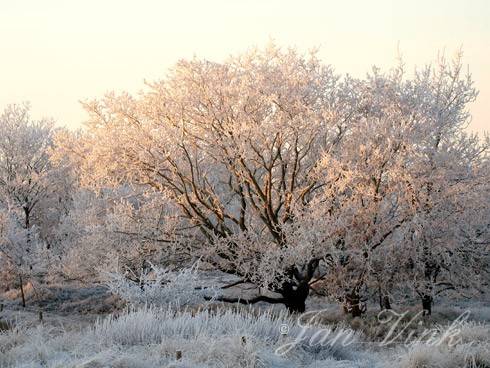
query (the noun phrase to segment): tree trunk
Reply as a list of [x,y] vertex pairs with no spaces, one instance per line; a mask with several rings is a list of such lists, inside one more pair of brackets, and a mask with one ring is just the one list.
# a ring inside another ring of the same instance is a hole
[[29,229],[30,227],[30,211],[28,207],[24,207],[25,219],[25,229]]
[[281,294],[284,300],[284,304],[290,313],[304,313],[306,309],[305,303],[307,298],[309,294],[309,284],[306,282],[302,282],[297,287],[293,287],[290,283],[283,287]]
[[361,299],[359,293],[354,290],[350,293],[347,293],[344,299],[344,312],[349,314],[353,317],[359,317],[363,314],[365,313],[366,309],[362,304],[361,306]]
[[381,310],[388,310],[392,309],[390,301],[389,296],[385,295],[380,295],[380,302],[379,300]]
[[378,286],[378,290],[379,304],[381,310],[387,310],[392,309],[389,296],[385,293],[384,293],[382,288],[379,284]]
[[22,276],[19,274],[20,289],[22,301],[22,307],[24,308],[26,307],[25,294],[24,295],[23,281]]
[[432,306],[433,300],[432,296],[428,295],[423,295],[422,298],[423,315],[431,315],[432,310]]

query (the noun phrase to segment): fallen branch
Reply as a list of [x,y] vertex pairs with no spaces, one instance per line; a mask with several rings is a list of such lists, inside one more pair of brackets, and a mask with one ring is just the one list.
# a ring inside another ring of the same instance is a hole
[[279,304],[284,303],[285,299],[283,298],[273,298],[261,295],[250,299],[235,298],[219,297],[217,298],[205,297],[206,300],[221,301],[221,302],[234,303],[238,303],[248,305],[257,303],[262,301],[265,302],[273,304]]

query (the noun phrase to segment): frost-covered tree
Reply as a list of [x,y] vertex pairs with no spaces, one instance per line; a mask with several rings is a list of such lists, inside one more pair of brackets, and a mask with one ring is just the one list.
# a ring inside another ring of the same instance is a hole
[[419,100],[419,109],[424,117],[415,151],[409,162],[413,181],[415,215],[403,239],[408,243],[403,256],[408,267],[404,276],[410,275],[408,282],[422,301],[423,308],[429,315],[434,296],[446,291],[453,291],[469,295],[478,290],[489,248],[482,239],[488,237],[490,221],[483,219],[490,205],[488,186],[490,172],[487,164],[490,151],[490,141],[487,136],[483,138],[467,134],[465,130],[471,117],[466,106],[475,99],[477,94],[470,75],[463,72],[461,58],[459,53],[451,62],[441,57],[435,66],[428,66],[416,74],[414,84],[419,87],[411,89],[412,98]]
[[32,224],[33,212],[40,202],[49,195],[52,189],[49,178],[51,166],[48,152],[52,144],[52,138],[54,129],[52,120],[34,120],[30,118],[28,105],[8,105],[0,116],[0,203],[4,208],[8,207],[19,210],[19,220],[27,230]]
[[[86,179],[104,185],[130,182],[136,185],[147,185],[169,196],[187,222],[187,227],[199,229],[200,246],[187,249],[189,256],[197,254],[222,271],[234,274],[278,293],[280,298],[261,296],[256,299],[284,303],[292,310],[303,310],[311,280],[319,262],[325,255],[325,249],[311,244],[298,244],[287,237],[286,228],[294,223],[295,207],[305,205],[322,185],[312,175],[323,152],[332,150],[341,142],[350,119],[356,114],[354,89],[350,88],[351,80],[340,81],[330,68],[322,65],[314,55],[305,58],[292,51],[284,53],[273,47],[263,53],[253,52],[221,64],[197,60],[179,62],[169,79],[153,84],[150,92],[137,99],[125,95],[118,97],[110,94],[104,101],[87,104],[92,120],[88,134],[83,138],[91,148],[82,167]],[[300,252],[294,250],[297,245],[305,248]]]
[[470,117],[466,106],[477,97],[471,77],[462,72],[461,56],[457,55],[451,63],[441,58],[436,66],[429,66],[417,72],[412,80],[405,79],[402,66],[385,75],[375,69],[362,86],[366,110],[370,111],[365,117],[366,125],[351,148],[344,151],[341,161],[345,167],[355,168],[346,177],[348,182],[343,184],[348,190],[331,194],[341,209],[337,219],[348,213],[344,196],[355,199],[357,204],[351,224],[345,231],[362,236],[356,240],[342,242],[338,259],[324,286],[331,292],[348,292],[347,304],[358,304],[349,307],[357,315],[362,302],[361,289],[365,292],[367,286],[377,291],[382,308],[390,308],[390,295],[403,285],[409,285],[421,299],[424,309],[429,311],[435,294],[450,290],[467,292],[478,289],[480,271],[489,247],[481,241],[470,240],[465,234],[480,231],[480,238],[488,235],[488,223],[482,220],[482,213],[489,208],[488,185],[488,166],[489,140],[466,134],[465,129]]
[[[229,299],[247,303],[262,301],[285,304],[290,311],[303,311],[311,286],[323,279],[330,280],[328,289],[337,294],[356,315],[361,311],[361,290],[376,276],[385,295],[389,284],[375,271],[376,253],[385,254],[388,247],[414,247],[402,237],[422,214],[421,191],[427,183],[424,158],[434,150],[426,140],[439,134],[434,122],[436,116],[448,126],[464,125],[466,104],[476,96],[470,80],[442,78],[443,74],[423,73],[408,81],[400,68],[385,75],[376,70],[366,81],[339,77],[312,54],[304,56],[293,50],[283,51],[273,45],[262,51],[254,50],[221,63],[195,59],[178,63],[166,79],[151,84],[138,96],[108,94],[103,100],[86,103],[90,118],[87,129],[78,139],[60,139],[59,154],[72,156],[83,184],[100,188],[125,185],[149,189],[160,194],[177,209],[180,222],[178,236],[172,235],[170,253],[177,253],[184,259],[198,257],[218,270],[239,276],[243,282],[252,283],[264,292],[249,300]],[[462,130],[448,128],[447,140],[460,141]],[[443,189],[452,170],[448,167],[448,175],[432,177]],[[443,99],[450,105],[441,108]]]
[[52,120],[32,120],[29,115],[29,105],[8,105],[0,116],[0,210],[3,216],[7,219],[4,228],[8,235],[6,239],[0,246],[0,250],[3,254],[3,258],[11,261],[19,275],[22,289],[22,276],[27,275],[25,269],[32,269],[32,266],[28,260],[32,260],[37,248],[44,243],[38,239],[39,229],[43,222],[42,213],[38,210],[43,204],[55,191],[52,178],[54,174],[49,157],[49,151],[52,146],[52,138],[54,129]]
[[20,295],[23,307],[26,307],[26,299],[24,289],[24,282],[28,280],[32,281],[45,273],[51,262],[51,258],[44,241],[39,237],[39,233],[34,225],[28,229],[26,229],[18,223],[15,215],[12,212],[2,211],[0,213],[0,266],[2,270],[0,277],[5,276],[2,272],[8,272],[10,277],[15,276],[18,280]]

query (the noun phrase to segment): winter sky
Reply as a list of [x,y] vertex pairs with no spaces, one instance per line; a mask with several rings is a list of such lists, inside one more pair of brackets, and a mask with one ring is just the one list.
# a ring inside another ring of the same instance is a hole
[[179,59],[195,55],[217,61],[253,46],[263,46],[271,39],[284,46],[296,46],[304,50],[319,46],[321,59],[333,65],[337,71],[362,76],[374,65],[387,67],[395,65],[398,47],[409,71],[434,59],[438,50],[444,50],[449,57],[461,47],[480,92],[479,100],[471,106],[474,117],[470,129],[474,131],[490,130],[490,1],[486,0],[339,1],[233,0],[177,0],[173,1],[139,0],[29,0],[0,0],[0,107],[13,102],[30,101],[34,117],[52,116],[61,124],[77,128],[86,117],[78,101],[98,97],[108,90],[135,92],[143,86],[143,81],[164,77],[166,69]]

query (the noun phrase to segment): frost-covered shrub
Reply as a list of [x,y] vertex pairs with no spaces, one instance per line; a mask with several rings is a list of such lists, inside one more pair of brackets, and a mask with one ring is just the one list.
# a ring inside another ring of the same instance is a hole
[[208,300],[212,300],[220,294],[219,289],[213,285],[207,286],[203,286],[197,263],[191,267],[174,271],[169,269],[157,267],[151,264],[149,270],[143,270],[136,280],[131,279],[129,275],[124,275],[120,273],[107,273],[108,279],[107,284],[110,290],[127,302],[134,306],[151,305],[158,306],[169,305],[188,306],[200,304]]
[[97,192],[81,189],[74,193],[70,210],[62,216],[55,233],[56,237],[54,241],[62,256],[58,267],[61,274],[67,278],[88,281],[100,281],[101,271],[111,270],[115,267],[129,269],[135,272],[147,261],[157,264],[180,264],[180,258],[177,262],[173,258],[175,244],[182,240],[175,229],[178,225],[179,219],[168,205],[165,197],[146,190],[122,185],[116,188],[106,189]]

